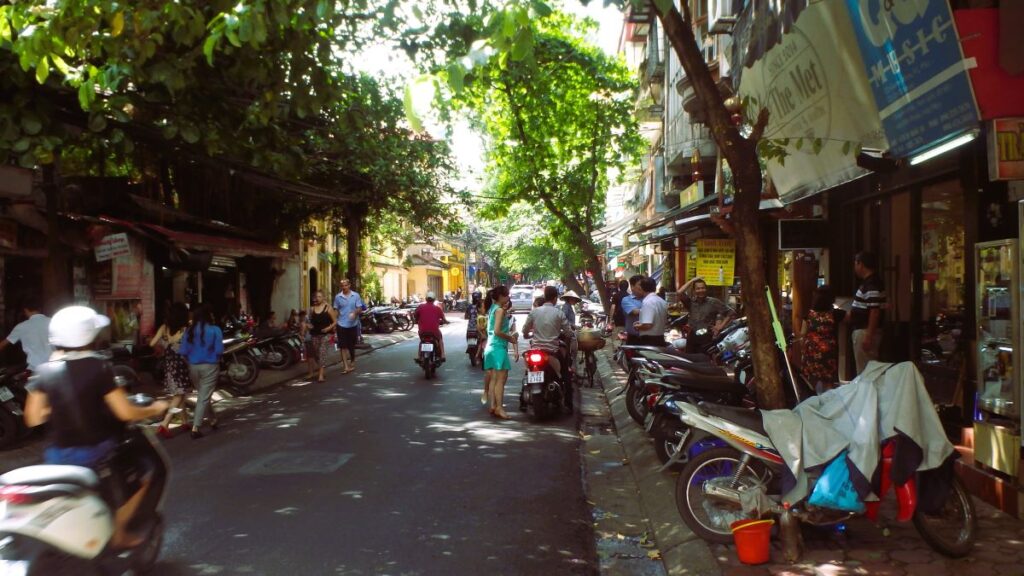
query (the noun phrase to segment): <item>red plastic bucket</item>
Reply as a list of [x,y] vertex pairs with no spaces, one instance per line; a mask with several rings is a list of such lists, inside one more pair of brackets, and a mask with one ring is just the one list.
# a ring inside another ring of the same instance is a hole
[[737,549],[737,554],[740,562],[750,565],[766,564],[770,559],[770,538],[771,530],[774,520],[768,519],[764,520],[746,519],[733,522],[730,526]]

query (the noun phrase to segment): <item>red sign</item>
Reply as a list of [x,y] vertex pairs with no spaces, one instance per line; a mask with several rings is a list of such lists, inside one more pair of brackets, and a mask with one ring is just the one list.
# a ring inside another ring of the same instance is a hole
[[969,74],[982,119],[989,120],[1000,117],[1024,115],[1024,75],[1012,76],[999,65],[998,55],[999,43],[999,8],[986,9],[955,10],[954,16],[965,56],[969,60],[973,59],[975,66],[969,70]]
[[990,127],[988,145],[989,175],[991,180],[1024,180],[1024,116],[1015,118],[1004,118],[993,120]]

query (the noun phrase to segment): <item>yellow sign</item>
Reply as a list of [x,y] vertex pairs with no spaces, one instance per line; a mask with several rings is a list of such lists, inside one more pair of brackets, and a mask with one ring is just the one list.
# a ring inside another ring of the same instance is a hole
[[460,268],[456,266],[452,266],[449,271],[451,275],[455,277],[459,276],[461,272]]
[[697,244],[697,256],[696,275],[702,277],[709,286],[731,286],[734,280],[735,258],[735,239],[698,239]]
[[704,185],[703,181],[699,181],[692,184],[688,187],[680,192],[680,207],[686,207],[704,198]]

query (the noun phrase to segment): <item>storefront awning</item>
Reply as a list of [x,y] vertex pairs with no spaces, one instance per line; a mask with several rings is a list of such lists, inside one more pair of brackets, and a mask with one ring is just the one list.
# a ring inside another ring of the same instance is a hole
[[250,240],[179,231],[172,230],[158,225],[141,223],[138,226],[159,234],[179,248],[187,250],[207,251],[219,255],[240,258],[248,256],[276,258],[289,256],[289,251],[275,246]]

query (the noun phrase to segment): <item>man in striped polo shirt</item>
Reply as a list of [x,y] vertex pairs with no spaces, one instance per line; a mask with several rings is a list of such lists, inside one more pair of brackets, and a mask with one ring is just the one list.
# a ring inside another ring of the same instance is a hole
[[852,304],[851,317],[853,347],[857,373],[860,374],[870,360],[878,360],[883,311],[886,306],[886,295],[883,283],[876,271],[878,264],[877,257],[871,252],[859,252],[854,259],[854,272],[861,281]]

